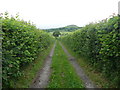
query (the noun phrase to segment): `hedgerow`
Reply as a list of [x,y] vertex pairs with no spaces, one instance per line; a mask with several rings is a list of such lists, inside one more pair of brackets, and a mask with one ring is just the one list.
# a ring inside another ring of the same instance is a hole
[[3,87],[11,87],[11,83],[10,81],[14,79],[16,81],[19,76],[24,75],[21,72],[23,67],[27,66],[28,64],[33,62],[37,57],[38,53],[39,53],[48,48],[50,45],[52,41],[52,37],[48,35],[48,34],[41,30],[37,29],[35,25],[31,24],[30,22],[26,22],[22,20],[20,20],[17,16],[16,18],[12,17],[8,17],[8,16],[7,12],[6,14],[3,18],[2,16],[2,30],[4,34],[3,33],[2,48],[2,55],[3,53],[2,62],[2,71]]
[[107,19],[109,20],[103,20],[98,23],[92,23],[88,25],[87,25],[81,29],[63,37],[61,39],[64,44],[69,47],[75,52],[79,55],[83,57],[84,57],[88,58],[86,59],[89,63],[89,64],[93,66],[98,70],[104,74],[116,87],[120,87],[120,46],[119,48],[120,42],[120,17],[118,16],[112,16],[114,17]]

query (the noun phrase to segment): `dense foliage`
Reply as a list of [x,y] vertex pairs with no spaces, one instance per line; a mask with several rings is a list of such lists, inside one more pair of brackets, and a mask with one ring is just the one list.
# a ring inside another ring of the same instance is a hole
[[56,37],[60,37],[58,36],[62,34],[58,31],[54,31],[56,32],[53,32],[53,36]]
[[[0,83],[3,83],[2,82],[2,26],[1,28],[2,24],[1,17],[0,18]],[[0,84],[0,89],[2,89],[2,85]]]
[[86,60],[93,66],[98,70],[104,74],[116,87],[120,87],[120,17],[118,16],[113,16],[113,17],[106,20],[101,21],[98,23],[92,23],[73,33],[65,36],[61,38],[63,42],[66,46],[68,46],[75,52],[79,55],[87,58]]
[[79,27],[75,25],[68,25],[68,26],[57,28],[49,29],[45,29],[45,31],[50,32],[58,31],[63,32],[63,31],[66,32],[71,32],[79,29],[83,27]]
[[3,60],[2,64],[3,76],[3,87],[11,87],[11,80],[17,80],[17,76],[18,77],[24,74],[21,73],[21,72],[23,68],[24,67],[28,65],[28,64],[33,62],[37,57],[38,53],[39,53],[48,48],[50,45],[52,41],[52,38],[48,34],[43,31],[38,29],[32,24],[28,22],[26,22],[17,18],[17,15],[15,19],[14,17],[9,18],[6,12],[5,18],[4,16],[2,19],[2,29],[4,34],[3,35],[2,49],[3,55],[2,61]]

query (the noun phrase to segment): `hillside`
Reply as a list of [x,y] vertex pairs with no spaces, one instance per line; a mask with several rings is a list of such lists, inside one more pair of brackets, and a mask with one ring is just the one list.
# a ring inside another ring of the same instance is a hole
[[43,29],[48,32],[53,32],[57,30],[61,31],[70,32],[77,30],[82,28],[83,27],[79,27],[75,25],[68,25],[68,26],[57,28],[47,29]]

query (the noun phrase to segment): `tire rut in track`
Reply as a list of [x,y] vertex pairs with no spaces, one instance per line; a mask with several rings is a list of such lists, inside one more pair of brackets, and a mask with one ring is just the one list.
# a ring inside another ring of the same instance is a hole
[[86,88],[97,88],[96,85],[93,84],[93,83],[84,72],[83,70],[78,64],[74,57],[70,55],[66,48],[59,42],[62,47],[64,51],[67,55],[69,59],[69,60],[75,69],[77,73],[80,77],[85,85]]
[[56,44],[56,41],[48,57],[46,58],[44,66],[42,68],[38,73],[36,79],[35,77],[35,81],[34,79],[33,82],[31,86],[29,87],[32,88],[45,88],[48,84],[50,73],[51,73],[50,68],[52,60],[52,58]]

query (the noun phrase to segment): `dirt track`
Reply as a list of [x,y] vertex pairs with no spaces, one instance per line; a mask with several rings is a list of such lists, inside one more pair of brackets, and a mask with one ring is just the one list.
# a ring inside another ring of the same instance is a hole
[[[52,60],[52,58],[56,44],[57,43],[55,43],[49,55],[46,59],[43,67],[38,73],[35,79],[30,87],[31,88],[46,88],[47,84],[48,86],[49,81],[49,77],[51,72],[50,68]],[[75,58],[69,54],[69,53],[64,46],[60,43],[60,44],[62,47],[64,51],[68,57],[69,60],[75,69],[78,75],[82,80],[86,88],[96,88],[96,84],[95,86],[93,83],[87,76],[84,72],[83,70],[78,64]]]
[[50,72],[51,72],[50,69],[51,64],[52,60],[52,58],[56,44],[57,43],[55,43],[48,57],[46,58],[45,63],[42,69],[38,72],[37,76],[30,87],[31,88],[45,88],[47,85],[49,80]]
[[96,88],[96,84],[95,86],[91,80],[90,80],[84,72],[83,70],[78,64],[74,57],[71,56],[63,45],[60,43],[60,44],[62,47],[64,51],[67,55],[71,63],[75,69],[77,73],[80,77],[84,83],[86,88]]

